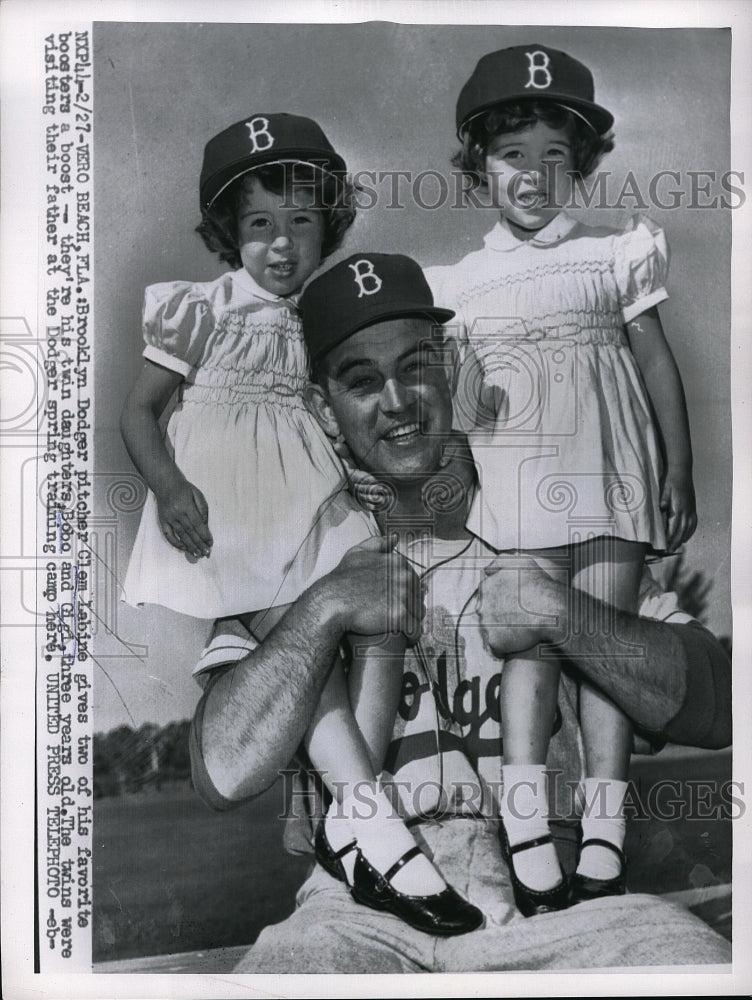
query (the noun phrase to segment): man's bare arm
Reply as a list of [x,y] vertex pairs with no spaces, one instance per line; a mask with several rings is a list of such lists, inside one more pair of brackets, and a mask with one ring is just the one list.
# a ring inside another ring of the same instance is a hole
[[303,596],[257,649],[231,667],[211,679],[205,691],[200,739],[204,763],[213,786],[224,799],[239,801],[260,793],[270,786],[292,759],[308,726],[313,709],[336,656],[342,633],[322,596],[314,591]]
[[700,626],[665,623],[618,611],[551,578],[531,561],[522,568],[504,568],[487,577],[482,585],[480,613],[488,644],[496,656],[506,656],[541,643],[554,644],[582,676],[605,693],[630,717],[637,728],[671,742],[717,749],[731,743],[731,668],[729,659],[719,642]]
[[199,708],[197,737],[202,764],[218,797],[228,802],[245,800],[266,790],[291,761],[306,731],[324,683],[337,656],[340,642],[346,634],[378,635],[397,628],[410,638],[419,636],[422,605],[417,577],[403,558],[392,551],[393,541],[376,537],[347,553],[338,568],[307,590],[284,615],[257,649],[210,680]]

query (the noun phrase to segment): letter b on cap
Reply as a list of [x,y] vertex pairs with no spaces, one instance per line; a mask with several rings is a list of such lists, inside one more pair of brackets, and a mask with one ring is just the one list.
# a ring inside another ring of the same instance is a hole
[[272,147],[274,143],[274,138],[269,131],[269,119],[258,116],[246,122],[252,147],[252,153],[264,152]]
[[375,273],[373,262],[367,259],[361,259],[352,264],[348,265],[355,275],[354,281],[359,287],[358,298],[360,298],[364,295],[371,295],[377,293],[381,288],[383,284],[382,279]]
[[550,59],[547,53],[541,50],[536,50],[532,52],[527,52],[529,79],[525,86],[526,89],[531,87],[535,89],[547,89],[554,80],[548,68],[550,63]]

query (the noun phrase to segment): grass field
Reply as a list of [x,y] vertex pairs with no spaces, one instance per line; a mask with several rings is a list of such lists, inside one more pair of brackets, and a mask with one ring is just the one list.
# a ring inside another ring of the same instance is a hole
[[[230,813],[214,814],[187,788],[99,799],[94,806],[94,962],[134,957],[233,947],[251,943],[264,925],[282,920],[293,908],[295,892],[309,867],[306,859],[285,854],[282,848],[281,787],[276,786],[259,799]],[[668,893],[727,884],[731,879],[731,820],[711,818],[719,797],[690,787],[688,781],[719,783],[731,779],[730,752],[686,756],[667,752],[650,759],[637,759],[632,772],[642,802],[648,801],[650,788],[667,779],[681,784],[664,788],[659,800],[663,809],[672,811],[678,818],[633,820],[628,827],[627,852],[632,861],[629,876],[630,891]],[[686,817],[687,801],[693,794],[700,807],[694,810],[709,817],[692,819]],[[718,929],[730,937],[730,920],[726,917]]]
[[253,941],[264,925],[281,920],[293,909],[295,892],[310,865],[307,859],[286,854],[281,845],[283,822],[276,818],[283,806],[280,785],[253,802],[228,813],[213,813],[190,788],[177,788],[155,793],[98,799],[95,804],[94,841],[94,961],[235,945]]

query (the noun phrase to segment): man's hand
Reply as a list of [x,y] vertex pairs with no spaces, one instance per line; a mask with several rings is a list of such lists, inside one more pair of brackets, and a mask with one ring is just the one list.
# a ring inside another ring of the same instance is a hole
[[156,497],[160,527],[166,540],[176,548],[196,558],[210,555],[213,540],[208,525],[208,505],[201,491],[182,477]]
[[397,535],[386,537],[374,537],[349,550],[336,568],[319,582],[327,599],[333,603],[342,632],[373,636],[402,633],[411,644],[419,639],[425,610],[419,579],[405,558],[395,551]]
[[567,589],[544,572],[532,558],[525,556],[501,556],[485,570],[486,575],[479,589],[479,615],[486,644],[497,657],[504,657],[530,649],[542,642],[554,642],[563,625],[563,618],[567,611]]

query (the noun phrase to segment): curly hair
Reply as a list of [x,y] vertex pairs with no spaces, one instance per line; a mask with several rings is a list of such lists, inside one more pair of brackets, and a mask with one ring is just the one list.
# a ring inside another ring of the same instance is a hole
[[612,132],[600,135],[581,118],[562,106],[542,101],[525,100],[498,106],[472,120],[464,133],[462,148],[452,156],[452,164],[472,180],[471,190],[484,185],[485,160],[488,147],[493,137],[506,133],[514,133],[533,126],[539,121],[554,129],[566,129],[570,135],[574,168],[573,173],[583,179],[593,173],[604,155],[614,149],[614,141]]
[[355,218],[355,189],[348,177],[323,171],[309,164],[296,162],[270,164],[255,168],[234,181],[215,201],[209,209],[202,209],[202,218],[196,230],[207,248],[235,270],[242,266],[238,236],[238,213],[243,199],[246,179],[253,176],[264,189],[276,195],[288,197],[300,190],[312,190],[314,199],[311,207],[322,211],[324,216],[324,230],[321,259],[325,258],[338,249]]

